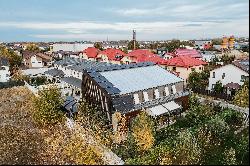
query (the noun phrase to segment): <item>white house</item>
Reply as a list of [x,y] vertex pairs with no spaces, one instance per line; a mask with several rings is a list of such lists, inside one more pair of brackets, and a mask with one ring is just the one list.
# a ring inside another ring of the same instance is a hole
[[[224,87],[229,87],[230,89],[229,85],[233,85],[237,84],[240,86],[244,84],[245,80],[248,80],[249,78],[249,65],[248,58],[247,60],[237,61],[232,62],[232,64],[229,64],[213,70],[209,72],[211,73],[210,74],[208,90],[213,90],[214,87],[217,81],[221,81],[221,82]],[[233,88],[232,86],[231,88]]]
[[81,43],[55,43],[54,45],[53,43],[52,50],[54,52],[56,52],[61,50],[63,51],[67,51],[78,52],[83,50],[89,47],[93,47],[94,45],[95,44]]
[[0,66],[0,82],[8,82],[10,79],[10,74],[9,67],[7,66]]

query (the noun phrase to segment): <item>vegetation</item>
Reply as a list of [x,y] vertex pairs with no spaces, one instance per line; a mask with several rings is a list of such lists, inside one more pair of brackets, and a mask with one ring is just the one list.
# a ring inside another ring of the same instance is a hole
[[34,98],[34,109],[35,107],[34,117],[37,122],[43,125],[44,125],[56,124],[61,122],[65,119],[64,118],[62,111],[60,110],[63,100],[62,102],[60,90],[57,87],[51,86],[49,88],[39,91],[39,96]]
[[235,134],[235,131],[240,129],[243,124],[242,114],[230,109],[222,109],[215,105],[199,103],[195,96],[190,96],[189,109],[186,116],[176,120],[176,123],[160,130],[154,135],[154,145],[142,154],[136,152],[138,147],[136,146],[132,147],[127,144],[127,148],[121,146],[120,151],[116,149],[116,151],[126,162],[126,164],[134,164],[139,165],[143,164],[152,165],[167,164],[172,165],[197,165],[195,164],[213,165],[220,164],[218,165],[239,164],[246,164],[249,162],[248,155],[249,153],[248,128],[239,133]]
[[1,112],[0,121],[0,142],[1,146],[0,151],[0,164],[3,165],[31,165],[29,164],[36,165],[38,164],[43,165],[66,165],[64,164],[74,165],[78,164],[85,165],[101,165],[105,164],[102,159],[101,154],[95,147],[87,142],[89,140],[81,136],[81,131],[69,130],[63,123],[49,126],[41,125],[34,120],[32,115],[34,111],[33,108],[34,103],[32,99],[34,96],[27,88],[21,87],[14,87],[0,90],[0,114]]
[[26,50],[30,51],[39,52],[40,51],[39,47],[35,44],[28,44],[26,48]]
[[223,93],[224,88],[221,82],[222,81],[217,81],[215,85],[213,90],[217,93]]
[[21,65],[22,61],[22,57],[17,55],[14,51],[10,50],[3,46],[0,46],[0,57],[4,57],[8,59],[10,67],[11,74],[15,73],[15,71],[17,71],[19,66]]
[[221,45],[222,41],[222,39],[220,38],[216,39],[213,39],[212,41],[213,45]]
[[203,71],[199,73],[195,71],[192,71],[189,76],[188,81],[188,87],[192,89],[199,88],[201,89],[205,89],[208,85],[208,81],[210,73],[209,70],[206,69],[204,70]]
[[[134,42],[132,39],[128,44],[127,48],[128,46],[128,50],[134,50]],[[135,49],[139,49],[140,47],[139,43],[136,41],[135,44]]]
[[242,107],[249,107],[249,91],[248,82],[246,85],[245,83],[242,87],[236,94],[233,101],[234,104],[239,106]]
[[94,42],[94,47],[100,50],[103,50],[103,47],[101,42],[96,42],[95,44]]
[[175,49],[180,48],[184,46],[190,46],[194,47],[194,44],[190,42],[186,41],[174,40],[170,40],[172,41],[160,44],[158,48],[160,48],[165,47],[169,52],[173,52]]

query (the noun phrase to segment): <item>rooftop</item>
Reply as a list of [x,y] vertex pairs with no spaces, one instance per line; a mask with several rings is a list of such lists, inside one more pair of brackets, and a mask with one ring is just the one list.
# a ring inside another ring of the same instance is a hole
[[158,66],[154,65],[156,66],[151,66],[143,67],[128,69],[118,70],[103,72],[99,73],[103,76],[115,87],[120,90],[120,94],[124,94],[143,90],[151,88],[165,85],[178,82],[183,81],[182,79],[168,72],[162,68]]
[[166,60],[166,64],[170,66],[183,67],[189,67],[202,65],[206,65],[207,63],[201,60],[197,59],[187,56],[179,56],[168,60]]

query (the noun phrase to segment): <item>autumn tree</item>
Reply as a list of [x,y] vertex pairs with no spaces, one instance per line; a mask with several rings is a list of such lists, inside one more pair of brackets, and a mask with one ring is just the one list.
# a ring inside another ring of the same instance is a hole
[[234,97],[233,103],[236,105],[240,106],[241,107],[249,107],[249,88],[247,84],[243,85],[241,89],[238,91]]
[[139,152],[143,152],[146,151],[151,148],[154,144],[154,134],[155,130],[154,127],[154,123],[152,119],[147,115],[145,111],[143,111],[133,120],[132,125],[131,133],[132,131],[132,136],[134,139],[135,143],[137,146]]
[[61,111],[61,107],[62,103],[61,94],[60,90],[56,87],[55,86],[51,86],[49,87],[44,89],[38,92],[39,96],[34,98],[34,100],[33,101],[35,110],[34,115],[35,120],[39,123],[43,125],[55,124],[59,122],[62,122],[64,118],[63,112]]
[[39,47],[35,44],[29,44],[28,46],[27,44],[26,50],[30,51],[39,52],[40,51]]

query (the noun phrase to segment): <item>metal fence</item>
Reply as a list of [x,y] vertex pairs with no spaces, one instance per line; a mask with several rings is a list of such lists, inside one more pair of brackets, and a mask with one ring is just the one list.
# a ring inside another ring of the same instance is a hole
[[209,96],[213,97],[217,99],[223,99],[227,101],[232,101],[234,96],[226,94],[227,93],[218,93],[216,92],[203,89],[202,89],[196,88],[198,89],[192,89],[193,92],[196,93],[203,95]]

